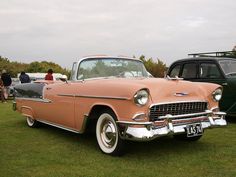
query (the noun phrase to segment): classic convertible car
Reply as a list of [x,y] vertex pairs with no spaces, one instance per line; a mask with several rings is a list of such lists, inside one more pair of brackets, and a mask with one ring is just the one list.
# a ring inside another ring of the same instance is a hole
[[175,137],[187,140],[197,140],[202,136],[204,129],[226,125],[225,117],[225,113],[220,111],[218,107],[218,103],[222,95],[222,87],[216,84],[204,83],[195,83],[182,80],[178,78],[150,78],[142,62],[134,58],[97,56],[83,58],[73,64],[71,78],[70,80],[58,81],[38,81],[33,83],[17,85],[15,88],[15,102],[13,103],[14,109],[23,114],[27,119],[28,126],[32,127],[36,127],[39,123],[43,123],[74,132],[79,133],[84,133],[89,127],[95,127],[97,141],[100,148],[105,154],[116,155],[120,155],[124,149],[125,140],[148,141],[162,136],[173,135]]

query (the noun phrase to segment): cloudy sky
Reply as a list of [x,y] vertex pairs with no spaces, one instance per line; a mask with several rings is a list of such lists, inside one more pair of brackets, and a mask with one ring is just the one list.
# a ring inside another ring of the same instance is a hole
[[177,59],[187,57],[187,53],[198,52],[231,50],[236,43],[236,0],[230,0],[219,1],[213,0],[82,0],[48,0],[44,1],[26,0],[1,0],[0,5],[0,55],[15,61],[28,63],[34,61],[40,61],[45,60],[55,62],[65,67],[70,68],[72,62],[83,56],[99,54],[134,56],[139,56],[143,53],[146,57],[159,58],[168,65]]

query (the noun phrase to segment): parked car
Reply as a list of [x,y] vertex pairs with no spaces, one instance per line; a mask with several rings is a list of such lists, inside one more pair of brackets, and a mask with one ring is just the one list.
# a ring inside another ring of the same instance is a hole
[[178,138],[182,138],[188,140],[197,140],[202,136],[204,129],[223,126],[227,124],[224,118],[226,113],[218,111],[218,101],[220,100],[222,92],[222,87],[216,84],[204,83],[200,84],[176,79],[162,78],[150,78],[142,62],[133,58],[96,56],[83,58],[73,64],[71,76],[71,80],[59,81],[37,81],[34,83],[17,85],[15,88],[15,102],[13,103],[14,109],[23,114],[27,119],[28,126],[32,127],[36,127],[39,122],[47,124],[77,133],[84,133],[91,125],[95,125],[97,142],[102,152],[112,155],[119,155],[123,153],[125,140],[149,141],[162,136],[173,135]]
[[235,93],[236,87],[236,58],[216,57],[209,56],[205,57],[198,56],[200,57],[195,57],[178,60],[171,64],[167,73],[168,76],[173,77],[179,77],[189,81],[198,82],[207,82],[219,84],[223,87],[223,93],[222,98],[220,102],[220,109],[225,112],[230,116],[236,116],[236,91]]

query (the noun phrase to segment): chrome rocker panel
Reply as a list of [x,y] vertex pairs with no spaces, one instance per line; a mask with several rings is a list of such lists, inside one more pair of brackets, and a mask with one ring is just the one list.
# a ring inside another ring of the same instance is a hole
[[[173,116],[169,115],[163,116],[161,117],[162,121],[148,122],[133,122],[121,121],[117,121],[118,126],[119,124],[120,137],[123,139],[138,141],[149,141],[162,136],[166,136],[176,134],[182,134],[186,132],[186,126],[192,123],[201,123],[202,128],[204,129],[217,127],[226,126],[227,124],[225,117],[226,113],[222,112],[213,112],[209,110],[206,110],[205,114],[201,113]],[[197,116],[193,118],[187,118],[191,116]],[[157,126],[156,123],[163,124]],[[174,118],[183,118],[181,119],[172,119]]]

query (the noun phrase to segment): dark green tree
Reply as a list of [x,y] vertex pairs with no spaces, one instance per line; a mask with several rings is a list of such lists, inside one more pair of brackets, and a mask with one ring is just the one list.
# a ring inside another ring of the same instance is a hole
[[156,60],[156,63],[152,58],[146,59],[144,55],[142,55],[138,58],[142,61],[143,61],[144,64],[148,72],[151,74],[155,77],[163,77],[165,72],[167,69],[167,67],[165,63],[159,59]]

